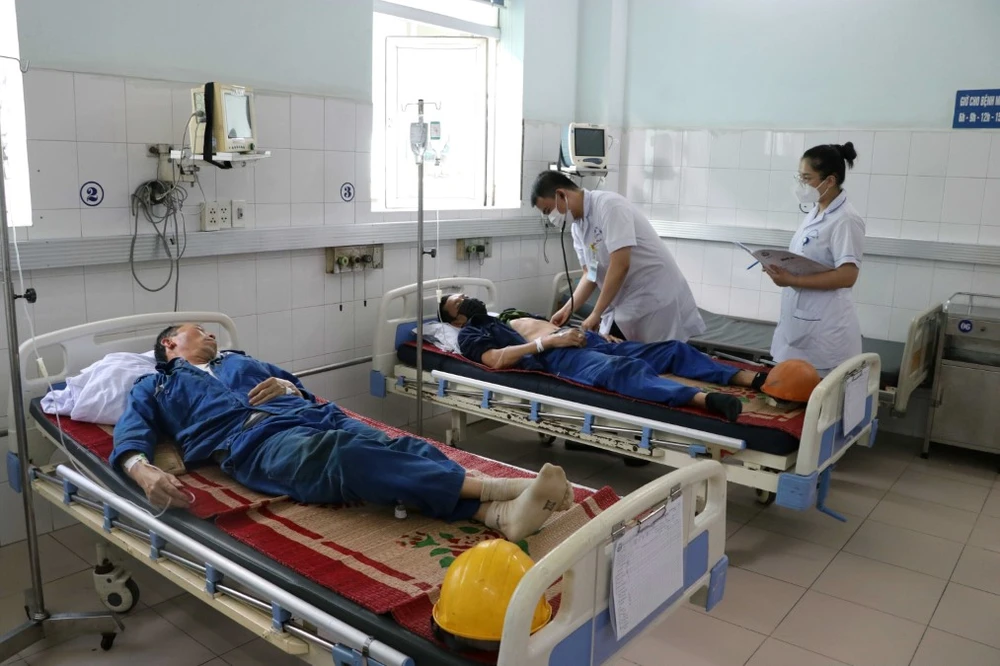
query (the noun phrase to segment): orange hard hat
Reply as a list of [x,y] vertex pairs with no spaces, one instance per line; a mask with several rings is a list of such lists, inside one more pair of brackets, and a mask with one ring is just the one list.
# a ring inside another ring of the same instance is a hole
[[768,374],[762,388],[763,392],[775,399],[791,402],[807,403],[811,394],[821,380],[816,368],[805,360],[797,359],[790,359],[777,364]]

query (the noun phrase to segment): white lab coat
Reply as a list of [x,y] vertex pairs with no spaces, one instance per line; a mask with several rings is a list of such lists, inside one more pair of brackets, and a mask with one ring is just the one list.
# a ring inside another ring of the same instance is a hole
[[[629,271],[618,293],[608,306],[613,310],[614,321],[629,340],[648,342],[675,340],[684,341],[706,330],[689,286],[674,259],[645,216],[626,199],[617,193],[606,191],[584,191],[584,215],[582,220],[573,220],[572,231],[574,246],[585,273],[603,290],[611,253],[625,247],[632,247]],[[605,316],[602,327],[610,327],[610,318]]]
[[[790,359],[805,359],[824,374],[862,351],[862,336],[850,289],[817,290],[786,287],[782,291],[781,314],[772,342],[771,355],[778,362]],[[792,238],[789,250],[835,268],[850,263],[861,265],[865,232],[865,222],[848,201],[846,192],[842,192],[824,211],[818,213],[818,206],[810,212]]]

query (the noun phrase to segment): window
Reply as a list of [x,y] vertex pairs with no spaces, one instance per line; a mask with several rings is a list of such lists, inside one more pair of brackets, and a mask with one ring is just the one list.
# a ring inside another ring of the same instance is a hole
[[19,50],[14,0],[0,0],[0,158],[2,162],[6,197],[7,219],[9,226],[30,226],[32,222],[23,89],[22,76],[17,59]]
[[375,205],[388,210],[416,208],[418,177],[416,161],[409,142],[410,124],[417,121],[417,99],[425,100],[425,122],[440,122],[441,138],[429,141],[437,159],[425,159],[424,178],[425,208],[446,210],[478,208],[493,204],[492,165],[495,143],[494,96],[499,10],[483,0],[402,0],[391,2],[376,2],[373,23],[373,94],[374,112],[372,158],[372,186]]

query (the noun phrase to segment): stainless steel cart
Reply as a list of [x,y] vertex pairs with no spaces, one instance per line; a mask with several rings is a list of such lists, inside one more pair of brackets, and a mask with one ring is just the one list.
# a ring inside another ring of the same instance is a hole
[[984,451],[1000,453],[1000,297],[982,294],[956,293],[944,305],[941,316],[931,405],[923,447],[923,457],[927,457],[931,442]]

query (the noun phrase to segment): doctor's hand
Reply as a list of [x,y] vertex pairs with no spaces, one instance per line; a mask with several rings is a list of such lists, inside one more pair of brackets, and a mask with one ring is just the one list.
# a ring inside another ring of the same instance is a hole
[[249,393],[249,401],[251,406],[257,406],[267,402],[275,398],[288,394],[290,389],[292,394],[302,397],[301,393],[293,383],[287,380],[271,377],[255,386]]
[[601,324],[601,318],[591,313],[584,321],[581,325],[581,329],[584,331],[597,331]]
[[149,501],[154,507],[161,509],[166,507],[175,508],[186,508],[190,506],[191,497],[183,488],[183,484],[173,475],[168,473],[149,463],[139,463],[132,468],[129,473],[146,495]]
[[795,287],[797,283],[797,276],[782,268],[777,266],[771,266],[769,267],[765,267],[765,271],[777,287]]
[[558,310],[550,319],[550,323],[551,323],[557,326],[564,326],[569,319],[571,315],[568,304]]

